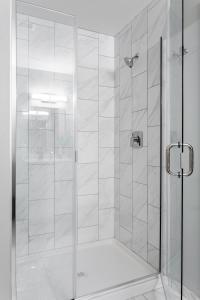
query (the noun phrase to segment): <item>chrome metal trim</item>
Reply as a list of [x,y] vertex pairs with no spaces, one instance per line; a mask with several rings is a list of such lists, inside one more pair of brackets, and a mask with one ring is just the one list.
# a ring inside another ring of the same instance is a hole
[[13,0],[12,3],[12,22],[11,43],[11,47],[12,47],[11,51],[12,55],[11,60],[11,119],[12,125],[11,123],[12,129],[11,136],[12,158],[12,215],[12,228],[11,263],[11,278],[12,282],[11,289],[12,300],[17,300],[16,277],[16,208],[16,152],[16,74],[17,52],[17,48],[16,50],[17,40],[16,42],[17,37],[16,32],[17,24],[16,13],[17,15],[16,6],[16,2]]
[[[175,143],[167,146],[166,151],[166,167],[167,173],[173,176],[179,177],[184,176],[186,177],[191,176],[194,170],[194,151],[193,146],[187,143],[182,144],[180,143]],[[188,172],[184,172],[180,165],[181,170],[176,173],[171,171],[170,164],[170,157],[171,149],[175,147],[181,148],[187,147],[189,150],[189,170]]]
[[187,172],[183,172],[182,175],[186,177],[191,176],[194,170],[194,150],[192,145],[187,143],[186,143],[181,146],[186,147],[189,149],[189,171]]

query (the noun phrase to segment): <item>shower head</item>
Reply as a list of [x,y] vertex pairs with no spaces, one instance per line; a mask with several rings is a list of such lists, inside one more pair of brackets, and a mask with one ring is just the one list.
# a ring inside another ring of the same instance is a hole
[[128,58],[130,57],[125,57],[124,60],[125,64],[130,68],[133,68],[134,63],[138,58],[139,60],[139,54],[137,53],[134,57]]

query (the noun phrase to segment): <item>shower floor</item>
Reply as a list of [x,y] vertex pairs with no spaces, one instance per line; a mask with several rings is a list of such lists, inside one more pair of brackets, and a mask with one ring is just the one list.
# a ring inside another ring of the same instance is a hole
[[[156,273],[155,269],[146,263],[135,254],[128,250],[115,240],[108,241],[79,246],[77,262],[77,297],[79,297],[97,292],[128,282]],[[72,299],[72,293],[73,289],[72,284],[72,249],[65,249],[65,250],[30,256],[28,258],[18,259],[17,264],[17,300],[65,300]]]

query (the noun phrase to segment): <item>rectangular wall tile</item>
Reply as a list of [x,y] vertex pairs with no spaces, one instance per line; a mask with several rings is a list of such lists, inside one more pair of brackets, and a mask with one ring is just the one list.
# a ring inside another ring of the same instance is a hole
[[152,48],[148,50],[148,86],[149,88],[159,84],[160,82],[160,43],[155,44]]
[[114,148],[100,148],[99,151],[99,178],[114,178]]
[[127,197],[131,198],[132,196],[132,168],[131,164],[122,164],[121,162],[120,167],[120,194]]
[[167,8],[165,4],[165,1],[158,1],[153,7],[148,10],[148,34],[149,34],[148,38],[148,42],[149,48],[150,48],[156,44],[159,40],[161,36],[165,33],[166,17],[166,10]]
[[136,16],[133,22],[132,27],[132,40],[135,41],[139,40],[141,37],[147,33],[147,9],[144,9],[141,13]]
[[112,239],[114,236],[114,208],[110,208],[108,209],[104,209],[99,211],[99,236],[100,240],[107,239]]
[[148,126],[153,126],[160,125],[160,85],[158,85],[153,87],[148,90]]
[[62,214],[64,215],[59,215],[55,216],[55,246],[56,248],[60,248],[70,246],[72,246],[72,242],[73,242],[72,238],[73,238],[72,234],[73,230],[73,222],[72,215],[70,214]]
[[159,166],[160,164],[160,127],[158,126],[154,127],[149,127],[148,130],[148,139],[149,143],[148,148],[148,164],[152,166]]
[[81,131],[98,131],[98,103],[97,101],[85,100],[79,100],[78,103],[78,130]]
[[147,71],[147,36],[146,34],[143,36],[138,40],[134,42],[133,41],[132,50],[132,54],[133,58],[137,53],[139,55],[139,59],[136,60],[134,64],[134,68],[132,70],[132,75],[135,76],[144,72]]
[[28,184],[17,184],[16,187],[16,220],[27,220],[28,218]]
[[102,56],[100,56],[99,59],[99,82],[100,86],[114,87],[114,58]]
[[72,180],[73,178],[73,167],[74,161],[73,163],[74,158],[74,154],[73,149],[70,148],[58,147],[55,150],[55,181],[66,180]]
[[124,99],[130,97],[131,95],[131,69],[126,66],[124,66],[120,68],[120,99]]
[[78,196],[78,228],[87,227],[98,225],[98,195],[87,195],[83,196]]
[[38,165],[30,164],[29,167],[29,200],[51,199],[53,199],[54,195],[54,169],[53,165]]
[[94,242],[98,240],[98,226],[91,226],[93,227],[79,228],[78,233],[78,241],[80,244],[85,243],[89,243]]
[[23,76],[17,75],[17,98],[16,102],[17,106],[17,110],[18,112],[20,111],[27,112],[28,110],[28,76]]
[[52,199],[47,199],[49,200],[44,200],[30,201],[29,204],[29,236],[36,235],[40,235],[48,233],[53,233],[54,231],[54,200]]
[[17,13],[17,38],[20,39],[24,40],[28,40],[28,16],[21,14]]
[[[136,219],[140,220],[144,222],[147,222],[147,204],[148,206],[147,197],[147,185],[142,184],[133,182],[133,217],[138,218]],[[137,228],[134,228],[134,230],[137,230]]]
[[78,65],[82,67],[92,68],[97,69],[98,67],[98,39],[93,39],[95,38],[83,35],[78,34]]
[[78,97],[79,99],[92,100],[98,100],[98,70],[91,69],[78,67]]
[[153,245],[149,244],[148,245],[148,260],[149,264],[150,264],[156,269],[154,270],[159,270],[159,260],[160,260],[159,256],[160,252],[159,254],[159,249],[154,247]]
[[132,232],[132,199],[124,196],[120,195],[120,226],[122,226],[122,227],[130,232]]
[[98,162],[98,132],[79,132],[78,135],[78,159],[79,163],[93,163]]
[[126,230],[122,227],[120,227],[120,232],[119,234],[120,238],[120,242],[130,249],[131,249],[132,245],[132,233]]
[[78,193],[79,195],[98,194],[98,165],[97,163],[94,163],[90,164],[79,164],[78,167],[77,179],[78,181]]
[[114,117],[114,103],[115,105],[114,98],[114,88],[110,87],[100,87],[99,90],[99,115],[105,117]]
[[121,131],[120,134],[120,162],[122,163],[126,163],[131,164],[132,162],[132,147],[130,145],[130,141],[132,132],[130,131]]
[[114,206],[114,178],[108,178],[102,179],[101,177],[99,180],[99,208],[102,209],[109,208],[113,208]]
[[60,214],[72,213],[73,206],[72,208],[73,202],[73,181],[57,181],[59,182],[55,182],[55,214],[59,215]]
[[71,115],[59,114],[55,114],[55,146],[58,147],[73,147],[73,116]]
[[142,221],[135,218],[133,220],[133,232],[132,247],[133,251],[146,260],[147,260],[147,223]]
[[147,148],[145,147],[142,148],[133,150],[133,181],[144,184],[147,184]]
[[129,26],[125,27],[125,28],[120,34],[119,41],[120,49],[119,47],[120,55],[120,67],[125,66],[124,59],[126,57],[131,57],[131,37],[132,29],[130,24]]
[[147,109],[147,73],[145,72],[135,77],[134,76],[132,80],[133,82],[133,111],[137,111],[145,109]]
[[160,227],[159,222],[160,224],[160,209],[149,205],[148,208],[148,220],[149,224],[148,229],[148,239],[150,244],[157,248],[159,248],[160,236]]
[[28,241],[28,220],[21,220],[16,222],[16,255],[17,257],[24,256],[28,255],[28,250],[29,246]]
[[120,100],[120,130],[131,130],[132,126],[132,99],[130,98],[125,98],[127,99]]
[[55,42],[56,46],[67,48],[72,48],[74,47],[73,42],[73,28],[70,26],[62,24],[56,23],[55,26]]
[[28,149],[26,148],[17,148],[16,151],[16,183],[28,183]]
[[160,207],[160,168],[158,167],[154,167],[148,166],[148,185],[149,183],[148,192],[148,203],[156,207]]
[[99,51],[100,55],[111,57],[114,57],[114,38],[111,36],[106,35],[102,34],[100,34],[99,37]]
[[28,115],[23,112],[17,112],[16,119],[17,117],[16,123],[16,127],[17,131],[16,136],[16,143],[17,147],[28,147]]
[[29,158],[31,162],[40,163],[48,163],[53,162],[54,158],[54,132],[51,130],[41,130],[35,129],[33,130],[29,130]]
[[29,253],[32,254],[36,253],[41,252],[47,251],[53,249],[54,245],[54,234],[52,233],[48,233],[48,234],[32,236],[29,239]]
[[17,40],[17,50],[18,48],[17,55],[17,74],[22,75],[28,75],[28,40],[18,39]]
[[108,118],[100,117],[99,120],[99,146],[102,147],[114,147],[114,118]]

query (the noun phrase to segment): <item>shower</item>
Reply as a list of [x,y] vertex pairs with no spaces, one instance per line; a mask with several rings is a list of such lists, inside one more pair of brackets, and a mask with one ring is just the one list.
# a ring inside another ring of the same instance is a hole
[[132,69],[134,65],[135,64],[133,63],[139,59],[139,55],[138,52],[135,56],[131,57],[125,57],[124,60],[125,64],[130,68]]

